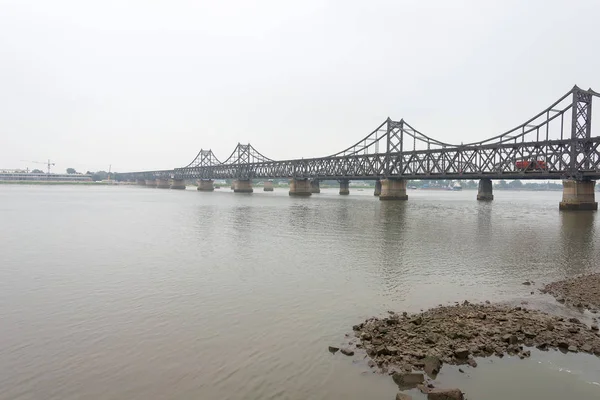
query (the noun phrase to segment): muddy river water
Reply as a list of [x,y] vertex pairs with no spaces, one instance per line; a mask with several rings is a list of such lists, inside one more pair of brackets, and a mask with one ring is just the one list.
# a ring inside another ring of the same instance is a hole
[[[393,399],[398,390],[390,377],[373,374],[360,353],[352,357],[327,352],[327,346],[343,344],[355,323],[390,310],[409,312],[461,300],[522,303],[550,312],[580,315],[537,291],[543,283],[596,270],[600,267],[600,221],[597,213],[562,213],[557,210],[561,192],[496,192],[493,203],[476,202],[474,191],[453,192],[409,190],[408,202],[379,202],[369,190],[351,189],[351,196],[339,196],[333,188],[307,198],[291,198],[283,188],[271,193],[233,194],[227,187],[207,193],[118,186],[90,187],[0,186],[0,399],[220,399],[316,399]],[[532,351],[531,359],[488,358],[461,374],[456,367],[444,367],[438,379],[441,385],[459,386],[472,399],[600,399],[600,358],[591,355]],[[534,280],[534,286],[522,286],[523,280]]]

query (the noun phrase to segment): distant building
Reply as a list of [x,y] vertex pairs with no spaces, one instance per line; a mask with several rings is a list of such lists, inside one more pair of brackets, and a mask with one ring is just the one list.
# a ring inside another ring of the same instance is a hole
[[0,181],[20,181],[63,182],[71,181],[74,182],[81,182],[92,181],[91,175],[75,174],[57,174],[35,173],[28,173],[24,171],[10,171],[4,170],[0,172]]

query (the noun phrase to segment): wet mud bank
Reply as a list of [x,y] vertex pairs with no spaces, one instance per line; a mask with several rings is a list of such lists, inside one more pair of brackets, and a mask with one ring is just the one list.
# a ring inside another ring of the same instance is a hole
[[541,289],[542,293],[552,294],[558,302],[565,303],[571,306],[590,310],[594,314],[599,313],[600,307],[600,273],[594,273],[551,283],[546,285]]
[[[493,356],[502,357],[506,355],[517,356],[522,359],[529,357],[532,349],[546,350],[555,349],[563,352],[584,353],[600,356],[600,333],[597,323],[588,324],[576,317],[564,317],[529,308],[486,303],[476,304],[465,301],[453,306],[439,306],[420,313],[398,313],[390,311],[383,317],[372,317],[353,327],[352,339],[339,349],[343,355],[364,357],[374,372],[389,374],[402,391],[416,387],[430,399],[463,399],[463,394],[456,388],[434,388],[431,379],[435,379],[444,364],[455,365],[462,371],[461,366],[477,367],[477,359]],[[600,273],[553,283],[545,286],[541,292],[555,295],[558,301],[589,309],[593,312],[600,306]],[[406,392],[400,392],[397,398],[406,399],[411,398]],[[336,352],[338,347],[330,347],[330,351]]]

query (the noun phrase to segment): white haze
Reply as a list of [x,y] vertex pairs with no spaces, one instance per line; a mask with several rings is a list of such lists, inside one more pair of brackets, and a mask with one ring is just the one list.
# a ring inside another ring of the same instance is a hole
[[187,164],[201,148],[212,148],[220,159],[225,159],[238,142],[249,143],[274,160],[329,155],[359,140],[387,117],[403,118],[428,135],[452,144],[490,137],[516,125],[540,111],[576,84],[600,90],[600,56],[598,49],[600,2],[595,0],[561,1],[444,1],[299,1],[131,1],[0,0],[0,168],[45,167],[19,160],[56,161],[56,172],[71,166],[81,171],[112,169],[118,171],[172,168]]

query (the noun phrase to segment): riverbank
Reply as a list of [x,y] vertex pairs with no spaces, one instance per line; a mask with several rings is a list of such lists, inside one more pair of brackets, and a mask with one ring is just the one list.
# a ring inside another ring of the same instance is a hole
[[[340,352],[348,356],[358,355],[368,360],[368,366],[376,372],[390,375],[401,390],[417,388],[430,399],[438,398],[432,382],[445,364],[459,366],[459,371],[463,374],[462,364],[475,369],[482,359],[493,356],[501,358],[507,355],[523,359],[529,358],[534,350],[558,350],[564,353],[586,353],[600,357],[600,335],[597,317],[592,317],[587,324],[583,321],[586,317],[579,318],[554,315],[525,306],[494,305],[488,302],[475,304],[465,301],[451,306],[440,306],[418,313],[410,314],[406,312],[398,313],[391,311],[384,317],[372,317],[353,327],[354,337],[348,342],[348,347],[340,346]],[[600,298],[600,274],[593,274],[555,282],[547,285],[540,291],[555,295],[559,303],[588,308],[596,314]],[[463,399],[460,389],[445,389],[450,397],[439,398]],[[410,399],[410,395],[400,392],[397,399]],[[334,346],[328,350],[335,352],[339,349]]]
[[588,309],[595,314],[599,312],[600,306],[600,273],[591,274],[563,280],[551,283],[545,286],[541,291],[552,295],[556,298],[558,302],[567,304],[575,307]]
[[119,185],[128,183],[103,182],[89,181],[0,181],[0,185],[77,185],[81,186],[92,185],[113,185],[117,184]]

